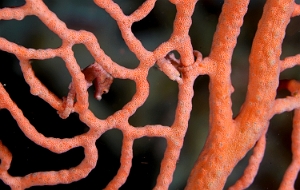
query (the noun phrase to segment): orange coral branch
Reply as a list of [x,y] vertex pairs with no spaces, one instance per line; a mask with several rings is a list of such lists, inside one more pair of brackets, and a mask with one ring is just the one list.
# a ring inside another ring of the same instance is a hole
[[[209,87],[210,97],[209,133],[204,147],[196,162],[188,180],[186,189],[222,189],[229,175],[238,162],[254,147],[252,156],[244,174],[232,189],[246,188],[251,184],[257,172],[264,153],[265,145],[265,137],[270,120],[275,114],[295,110],[294,123],[292,135],[292,146],[293,160],[286,172],[280,188],[285,189],[292,188],[299,170],[299,137],[299,83],[295,80],[279,80],[280,73],[289,68],[299,65],[300,61],[299,54],[280,60],[282,44],[287,26],[291,18],[299,15],[299,6],[292,0],[267,0],[256,33],[249,58],[250,65],[248,89],[245,101],[238,115],[233,119],[231,94],[234,90],[231,80],[231,67],[232,57],[248,6],[250,0],[225,0],[213,40],[210,55],[203,58],[201,53],[193,48],[189,32],[197,0],[169,0],[176,7],[176,14],[173,24],[173,30],[169,38],[152,51],[147,50],[144,45],[132,32],[132,25],[148,16],[155,5],[156,0],[147,0],[130,15],[126,15],[117,3],[110,0],[94,0],[95,4],[107,12],[116,22],[126,45],[139,61],[139,65],[133,69],[126,68],[113,61],[100,46],[97,38],[93,33],[83,30],[72,30],[51,11],[42,0],[27,0],[24,6],[0,9],[0,20],[21,20],[30,15],[35,15],[54,33],[63,41],[59,48],[39,49],[25,48],[0,36],[0,49],[14,55],[18,58],[25,81],[29,85],[32,94],[41,98],[57,111],[61,118],[68,118],[72,112],[78,113],[80,120],[90,129],[83,134],[70,138],[61,138],[46,137],[36,129],[23,114],[21,109],[12,100],[0,82],[0,108],[8,110],[26,137],[38,145],[56,153],[62,153],[77,147],[83,147],[85,158],[76,167],[55,171],[41,171],[17,177],[8,174],[13,155],[0,140],[0,179],[13,189],[24,189],[33,186],[71,183],[86,177],[96,165],[98,152],[95,142],[109,129],[119,129],[123,135],[121,155],[120,161],[121,165],[116,175],[107,185],[105,189],[119,189],[126,181],[132,167],[134,141],[142,136],[166,138],[167,145],[154,189],[168,189],[171,184],[189,123],[192,108],[193,88],[195,80],[202,75],[208,75],[210,79]],[[135,127],[129,123],[129,119],[148,99],[150,91],[148,80],[149,70],[156,64],[161,72],[178,85],[178,99],[174,121],[169,127],[158,124]],[[136,83],[136,91],[132,98],[122,108],[104,119],[98,119],[89,108],[88,93],[87,89],[93,84],[95,88],[95,96],[99,101],[103,93],[107,93],[114,79],[128,79]],[[62,59],[72,79],[67,97],[59,98],[40,81],[33,71],[31,59],[43,60],[58,57]],[[77,44],[83,44],[96,62],[82,70],[77,62],[72,47]],[[291,96],[276,99],[277,91],[287,89],[291,92]],[[181,58],[175,58],[174,51],[178,53]]]

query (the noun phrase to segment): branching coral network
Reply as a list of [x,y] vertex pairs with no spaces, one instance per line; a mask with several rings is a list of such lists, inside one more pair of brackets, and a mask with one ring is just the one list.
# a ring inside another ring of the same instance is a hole
[[[23,6],[0,9],[0,20],[21,20],[30,15],[34,15],[63,41],[59,48],[40,49],[26,48],[0,36],[0,49],[14,55],[18,58],[22,72],[32,94],[41,98],[57,111],[61,118],[68,118],[70,114],[77,113],[81,121],[90,128],[86,133],[70,138],[62,138],[46,137],[36,129],[23,114],[21,109],[12,100],[2,84],[0,84],[0,108],[8,110],[26,137],[38,145],[56,153],[63,153],[78,147],[83,147],[85,157],[77,167],[56,171],[42,171],[28,174],[24,176],[13,176],[8,173],[13,156],[4,144],[0,142],[0,179],[13,189],[24,189],[34,186],[66,184],[83,179],[95,168],[98,158],[98,152],[95,142],[109,129],[119,129],[123,136],[119,171],[104,189],[118,189],[126,182],[132,167],[134,141],[142,137],[163,137],[167,143],[156,184],[154,189],[167,189],[172,181],[186,133],[192,108],[193,88],[194,82],[199,76],[208,75],[210,80],[209,87],[209,104],[210,108],[209,123],[209,133],[203,149],[188,179],[186,189],[222,189],[229,175],[238,162],[253,148],[253,153],[243,175],[230,189],[245,189],[250,185],[256,175],[265,150],[266,136],[270,119],[276,114],[294,110],[292,140],[292,161],[281,182],[280,189],[292,189],[300,168],[299,160],[300,98],[299,94],[300,84],[297,80],[279,80],[280,73],[287,69],[300,65],[300,54],[280,59],[286,28],[291,18],[300,15],[300,7],[292,0],[267,0],[253,41],[249,61],[249,80],[246,98],[237,116],[233,118],[231,94],[234,90],[231,80],[231,60],[250,0],[225,0],[222,9],[214,36],[209,56],[203,57],[201,53],[193,48],[189,34],[193,14],[197,0],[169,0],[177,7],[171,37],[152,51],[147,50],[132,31],[132,25],[146,17],[154,7],[156,0],[147,0],[130,15],[125,15],[119,5],[110,0],[94,0],[96,5],[107,12],[116,22],[126,44],[139,61],[139,65],[133,69],[126,68],[113,61],[103,50],[94,34],[85,30],[72,30],[50,10],[42,0],[27,0]],[[128,120],[146,101],[150,91],[147,79],[149,70],[155,65],[170,79],[178,84],[178,100],[173,125],[167,126],[158,124],[139,127],[132,126]],[[132,98],[123,108],[104,119],[98,119],[89,108],[88,89],[91,85],[95,85],[95,98],[100,100],[103,93],[107,93],[114,79],[126,79],[136,82],[136,91]],[[59,56],[65,63],[66,67],[72,78],[68,95],[61,99],[52,92],[36,77],[30,61],[50,59]],[[72,48],[75,44],[83,44],[96,62],[84,69],[79,67]],[[287,89],[291,94],[283,98],[275,98],[279,89]],[[180,58],[175,58],[174,51],[178,52]]]

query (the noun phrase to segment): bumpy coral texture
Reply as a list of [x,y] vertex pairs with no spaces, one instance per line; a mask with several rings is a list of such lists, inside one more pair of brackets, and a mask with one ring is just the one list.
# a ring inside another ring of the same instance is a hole
[[[89,129],[86,133],[70,138],[61,138],[46,137],[37,131],[10,97],[2,84],[0,84],[0,108],[9,111],[26,137],[38,145],[56,153],[63,153],[77,147],[83,147],[85,157],[79,165],[69,169],[57,171],[40,171],[20,177],[11,176],[8,172],[12,159],[12,155],[6,146],[0,142],[0,179],[13,189],[24,189],[34,186],[64,184],[84,179],[95,168],[98,158],[98,151],[95,144],[102,134],[111,129],[119,129],[123,136],[119,171],[104,189],[118,189],[124,184],[129,175],[132,165],[134,141],[142,137],[160,137],[166,139],[167,144],[154,189],[167,189],[172,181],[188,126],[192,108],[193,88],[194,82],[199,76],[208,75],[210,80],[209,87],[210,98],[209,133],[203,149],[196,162],[188,180],[186,189],[222,189],[229,175],[238,162],[254,147],[248,166],[243,175],[230,189],[243,189],[249,186],[256,175],[265,150],[267,132],[270,119],[276,114],[294,110],[292,140],[292,149],[293,159],[282,180],[280,189],[292,189],[300,168],[299,160],[300,98],[299,94],[300,86],[299,81],[293,80],[279,81],[280,72],[300,64],[300,56],[296,55],[280,60],[281,48],[287,26],[291,18],[300,15],[300,7],[292,0],[267,0],[256,33],[249,58],[249,82],[245,101],[237,116],[233,119],[231,95],[234,91],[230,77],[232,55],[235,48],[249,0],[225,0],[222,9],[214,36],[209,56],[203,58],[201,53],[193,48],[189,34],[193,14],[197,0],[169,0],[177,7],[171,37],[152,51],[147,50],[132,32],[132,24],[145,18],[154,7],[156,0],[147,0],[130,15],[125,15],[119,5],[110,0],[93,0],[96,5],[107,12],[116,22],[126,44],[140,62],[135,69],[126,68],[113,61],[101,48],[97,39],[93,33],[83,30],[70,29],[40,0],[26,0],[24,6],[0,9],[0,20],[21,20],[30,15],[34,15],[63,41],[59,48],[39,49],[25,48],[0,36],[0,49],[15,55],[19,61],[22,72],[32,94],[41,98],[57,111],[61,118],[68,118],[70,114],[76,112]],[[128,120],[146,101],[150,91],[147,79],[149,70],[155,65],[170,79],[178,84],[178,100],[174,121],[171,126],[155,125],[148,125],[140,127],[133,127]],[[88,95],[87,90],[91,85],[95,85],[95,98],[101,100],[102,94],[107,93],[114,79],[128,79],[136,83],[136,91],[132,98],[123,108],[104,119],[97,118],[89,108]],[[61,58],[72,78],[68,95],[61,99],[52,92],[36,77],[30,60],[43,60],[55,57]],[[95,60],[93,64],[82,70],[75,59],[72,47],[77,44],[83,44]],[[291,95],[284,98],[276,98],[278,88],[289,90]],[[173,55],[172,51],[178,52],[180,60]]]

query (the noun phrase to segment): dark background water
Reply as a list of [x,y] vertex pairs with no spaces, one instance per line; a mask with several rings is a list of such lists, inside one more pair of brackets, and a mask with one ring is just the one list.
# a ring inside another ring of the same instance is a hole
[[[58,117],[57,112],[41,99],[30,94],[28,86],[25,82],[19,67],[18,60],[14,55],[0,51],[0,81],[27,118],[36,128],[40,132],[46,136],[62,138],[74,137],[87,131],[88,127],[80,121],[77,114],[73,114],[68,118],[64,120]],[[94,33],[102,49],[117,63],[128,68],[134,68],[138,66],[139,62],[134,54],[130,52],[123,40],[115,21],[103,10],[95,5],[93,1],[67,0],[44,0],[45,4],[71,29],[83,29]],[[66,169],[78,165],[84,157],[83,148],[76,148],[62,154],[55,154],[42,147],[37,146],[25,136],[7,110],[0,110],[1,125],[0,130],[0,140],[12,151],[13,159],[9,173],[14,176],[22,176],[34,172]],[[267,146],[265,156],[254,182],[248,189],[278,189],[284,173],[291,161],[290,138],[292,127],[292,111],[275,116],[271,121],[270,129],[267,134]],[[186,181],[196,159],[204,144],[208,131],[208,87],[209,77],[200,75],[195,82],[194,89],[193,108],[185,141],[170,190],[184,189]],[[146,102],[129,120],[130,124],[137,127],[152,124],[171,125],[174,119],[178,91],[177,84],[166,77],[156,66],[149,71],[150,94]],[[99,159],[96,167],[87,178],[67,185],[33,187],[29,189],[95,189],[103,189],[116,173],[119,166],[119,162],[122,139],[122,134],[119,130],[115,129],[105,133],[97,141]],[[232,60],[232,80],[235,90],[232,96],[234,117],[236,116],[245,98],[248,79],[248,57],[258,21],[262,13],[264,1],[251,1]],[[155,184],[166,143],[165,139],[144,137],[134,141],[134,153],[133,166],[128,179],[121,189],[152,189]],[[0,36],[28,48],[58,48],[61,44],[61,39],[51,31],[35,16],[28,16],[22,20],[0,21]],[[172,31],[172,26],[176,11],[175,6],[166,0],[158,0],[154,9],[145,19],[133,25],[132,31],[148,50],[152,51],[160,44],[168,39]],[[190,32],[193,48],[201,52],[205,56],[209,55],[212,39],[223,2],[219,0],[199,0],[196,7]],[[127,80],[115,79],[108,94],[104,95],[100,102],[93,98],[93,88],[89,89],[90,99],[90,108],[98,118],[104,119],[116,111],[121,109],[132,97],[135,92],[135,82]],[[51,90],[59,97],[66,96],[71,78],[63,62],[60,58],[38,61],[33,59],[32,64],[37,77]],[[293,18],[287,29],[283,45],[282,58],[299,53],[300,31],[299,18]],[[72,46],[79,65],[83,68],[94,62],[93,58],[82,44]],[[228,179],[225,190],[241,176],[251,154],[251,151],[236,167]],[[116,0],[126,14],[132,13],[144,1],[138,0],[132,1]],[[300,79],[300,67],[281,72],[281,79]],[[19,0],[1,0],[0,8],[22,5],[26,2]],[[10,189],[1,180],[0,189]],[[278,97],[287,96],[283,91]],[[298,179],[295,188],[300,187]]]

